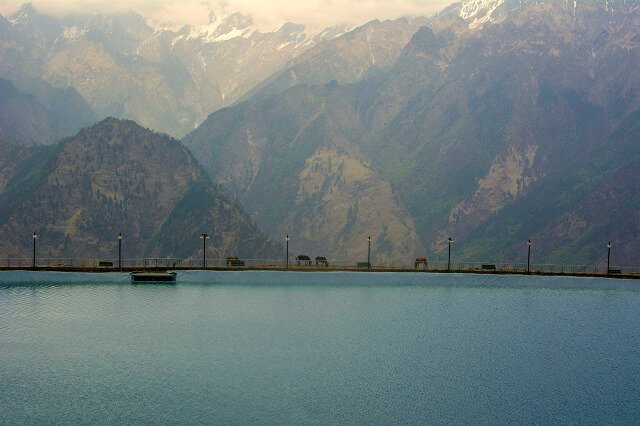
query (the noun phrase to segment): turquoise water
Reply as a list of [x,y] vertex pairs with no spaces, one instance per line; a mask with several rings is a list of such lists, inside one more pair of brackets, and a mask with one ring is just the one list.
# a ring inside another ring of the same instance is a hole
[[123,273],[100,276],[0,274],[0,423],[297,423],[577,423],[640,424],[640,281],[415,274],[182,273],[178,285],[130,285]]

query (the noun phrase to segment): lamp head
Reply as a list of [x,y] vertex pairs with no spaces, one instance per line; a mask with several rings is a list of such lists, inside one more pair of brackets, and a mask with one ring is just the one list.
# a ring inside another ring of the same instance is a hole
[[607,245],[607,248],[610,249],[612,248],[611,242],[610,241]]
[[527,243],[530,247],[532,244],[531,240],[530,238],[527,242]]
[[286,241],[289,241],[289,235],[287,234],[285,238]]
[[119,233],[118,238],[118,240],[122,240],[123,237],[121,233]]
[[34,231],[33,234],[32,238],[35,240],[37,237],[36,233]]

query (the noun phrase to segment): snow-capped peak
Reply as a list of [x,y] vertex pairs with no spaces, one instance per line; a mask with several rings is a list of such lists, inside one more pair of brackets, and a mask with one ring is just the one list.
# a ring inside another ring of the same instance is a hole
[[35,11],[30,3],[26,3],[21,6],[18,10],[8,17],[8,19],[12,24],[21,26],[25,26],[29,21],[32,15]]
[[471,20],[469,24],[469,28],[475,28],[493,20],[493,15],[497,8],[504,3],[505,0],[464,0],[460,8],[460,17],[468,21]]
[[252,19],[239,13],[222,14],[218,15],[212,12],[210,12],[209,24],[198,27],[192,29],[187,39],[201,39],[207,43],[223,41],[239,37],[248,37],[258,30],[254,28]]

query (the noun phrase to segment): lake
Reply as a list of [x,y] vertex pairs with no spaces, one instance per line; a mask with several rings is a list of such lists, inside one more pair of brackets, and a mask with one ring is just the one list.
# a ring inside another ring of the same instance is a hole
[[180,272],[176,285],[131,285],[127,274],[83,274],[0,272],[0,423],[471,423],[475,424],[554,423],[640,424],[640,281],[607,279],[413,273]]

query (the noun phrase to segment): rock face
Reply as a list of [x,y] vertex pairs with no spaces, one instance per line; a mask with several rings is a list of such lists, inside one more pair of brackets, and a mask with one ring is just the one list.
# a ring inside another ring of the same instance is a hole
[[[349,104],[349,99],[334,85],[327,85],[317,93],[303,86],[292,89],[274,104],[270,101],[242,104],[243,112],[232,109],[213,114],[205,124],[184,141],[196,151],[216,181],[235,194],[265,231],[274,239],[289,234],[297,250],[336,259],[361,259],[367,254],[367,237],[372,236],[373,260],[400,260],[414,258],[424,252],[413,220],[388,181],[383,180],[368,156],[359,148],[361,130],[357,112]],[[236,121],[231,118],[237,113],[248,119]]]
[[289,23],[272,32],[261,32],[254,28],[251,19],[238,13],[221,16],[211,14],[209,24],[199,28],[153,28],[138,14],[70,16],[60,19],[42,15],[28,3],[7,19],[0,17],[0,76],[12,81],[21,91],[32,94],[37,90],[36,83],[42,81],[59,88],[72,87],[83,97],[99,118],[110,116],[132,119],[152,129],[179,137],[194,129],[211,112],[233,103],[260,82],[282,69],[288,61],[324,39],[330,39],[346,30],[341,28],[330,28],[318,34],[311,33],[303,26]]
[[280,234],[286,231],[296,238],[296,246],[307,252],[325,254],[337,259],[363,259],[367,251],[367,238],[371,237],[373,249],[373,259],[410,259],[422,252],[413,221],[404,207],[398,203],[389,184],[381,180],[365,162],[334,146],[321,148],[309,157],[297,177],[298,187],[291,210],[279,226]]
[[[37,231],[40,257],[114,257],[117,247],[116,237],[121,231],[125,239],[124,257],[139,257],[146,256],[187,258],[202,255],[200,233],[209,233],[208,254],[209,258],[221,258],[228,255],[269,258],[280,255],[278,247],[267,240],[237,205],[222,195],[210,181],[186,148],[172,138],[151,132],[130,121],[107,119],[58,144],[33,150],[26,159],[17,164],[3,182],[0,200],[0,257],[20,257],[29,255],[31,232]],[[1,149],[3,164],[16,164],[15,149]]]
[[242,104],[236,109],[227,109],[211,115],[205,123],[185,140],[199,155],[205,167],[219,183],[235,194],[265,231],[275,239],[289,233],[297,250],[321,255],[333,259],[351,259],[366,256],[367,236],[372,236],[372,258],[388,260],[414,256],[422,251],[413,221],[394,193],[391,185],[380,178],[369,159],[359,148],[361,129],[357,112],[350,103],[351,99],[339,90],[335,83],[313,90],[300,85],[275,99]]
[[[616,263],[637,264],[639,256],[637,226],[628,221],[638,216],[639,194],[633,190],[637,174],[632,167],[638,160],[638,123],[640,101],[640,10],[637,1],[610,2],[526,1],[469,1],[449,7],[416,32],[389,68],[316,86],[310,73],[305,86],[291,87],[298,70],[311,69],[315,59],[293,65],[273,80],[280,82],[235,107],[213,113],[202,126],[184,140],[214,179],[240,199],[271,236],[296,232],[305,249],[351,255],[349,243],[362,252],[362,238],[371,227],[394,226],[387,246],[375,254],[381,257],[408,256],[424,250],[428,256],[446,256],[446,237],[453,236],[455,258],[469,261],[502,260],[526,261],[526,239],[535,240],[535,262],[585,263],[604,260],[606,242],[615,236],[631,238],[617,254]],[[381,218],[371,216],[371,193],[377,193]],[[343,225],[345,216],[361,226],[357,232]],[[621,187],[614,191],[616,178]]]
[[427,17],[417,17],[412,19],[404,18],[380,22],[376,20],[354,29],[341,36],[326,40],[310,48],[291,60],[288,67],[267,79],[250,92],[248,95],[264,97],[283,92],[292,87],[299,85],[317,85],[335,81],[342,84],[354,83],[372,75],[376,75],[393,66],[400,56],[404,47],[419,28],[431,21]]

